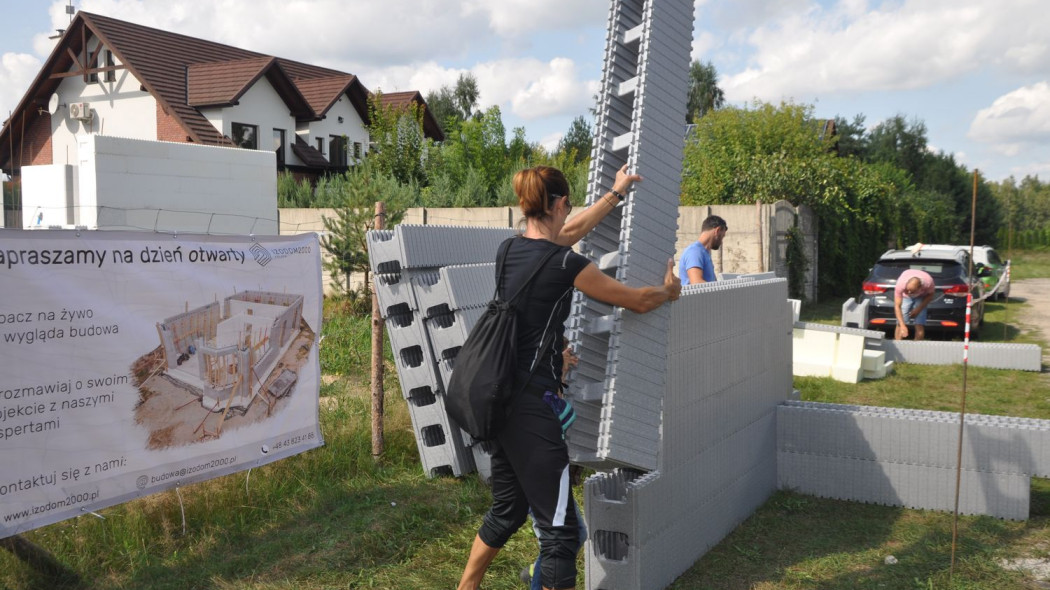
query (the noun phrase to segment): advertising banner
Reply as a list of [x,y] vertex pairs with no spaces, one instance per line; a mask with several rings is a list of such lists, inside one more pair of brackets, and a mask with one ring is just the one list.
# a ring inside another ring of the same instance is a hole
[[265,464],[322,445],[318,416],[320,371],[317,345],[321,328],[321,258],[316,234],[281,237],[229,237],[129,232],[0,230],[0,538],[164,490]]

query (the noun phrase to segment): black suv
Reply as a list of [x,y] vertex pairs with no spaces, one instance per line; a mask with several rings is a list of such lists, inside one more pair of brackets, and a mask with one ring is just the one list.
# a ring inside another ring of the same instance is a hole
[[972,293],[974,302],[971,311],[971,337],[976,337],[978,328],[983,322],[984,302],[979,300],[983,293],[983,286],[976,276],[971,283],[968,279],[969,260],[967,250],[960,248],[924,248],[914,253],[909,250],[889,250],[880,257],[863,283],[861,295],[857,302],[868,301],[868,329],[886,331],[891,336],[897,324],[894,307],[894,288],[898,278],[905,270],[912,269],[922,270],[930,274],[934,281],[936,291],[934,299],[928,306],[926,331],[950,333],[961,336],[965,329],[966,292]]

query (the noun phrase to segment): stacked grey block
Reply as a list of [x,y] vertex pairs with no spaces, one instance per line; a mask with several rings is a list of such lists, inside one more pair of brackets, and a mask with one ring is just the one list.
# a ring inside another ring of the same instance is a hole
[[[1032,371],[1041,371],[1042,363],[1042,351],[1040,346],[1032,344],[975,342],[970,341],[968,365],[978,367]],[[962,364],[963,360],[964,342],[886,340],[883,345],[887,361],[932,365]]]
[[[413,285],[420,308],[424,313],[424,325],[431,344],[443,390],[451,376],[456,356],[474,325],[486,309],[495,292],[495,262],[467,265],[457,265],[442,267],[437,271],[413,277]],[[461,430],[455,434],[462,437],[463,444],[468,447],[480,477],[486,482],[491,481],[491,465],[492,443],[477,441]]]
[[666,365],[667,385],[663,405],[663,424],[658,469],[645,475],[627,468],[598,474],[585,481],[585,514],[591,537],[586,550],[587,588],[606,590],[664,588],[762,504],[776,490],[776,409],[791,394],[791,315],[785,279],[729,281],[687,287],[671,309]]
[[[442,398],[444,390],[439,360],[424,324],[429,309],[441,305],[423,288],[437,282],[441,268],[456,264],[491,263],[501,242],[515,233],[512,229],[444,226],[398,225],[392,230],[371,231],[367,235],[370,265],[375,278],[375,290],[390,341],[403,395],[407,400],[422,464],[427,475],[462,475],[476,470],[472,452],[464,442],[460,429],[449,421]],[[461,299],[468,296],[457,291],[455,296]],[[422,306],[416,290],[423,292]]]
[[[609,275],[632,287],[661,284],[668,259],[674,256],[684,136],[684,127],[693,22],[692,0],[613,0],[610,11],[601,93],[596,111],[595,137],[588,186],[588,203],[593,203],[611,189],[617,170],[627,163],[630,170],[644,176],[624,205],[613,210],[580,242],[580,251]],[[664,390],[665,351],[669,312],[666,307],[641,315],[597,302],[576,293],[566,334],[581,363],[570,375],[568,395],[576,406],[577,420],[567,439],[572,461],[605,469],[621,465],[650,471],[657,466],[660,441],[660,406]]]
[[[787,402],[778,409],[778,481],[781,488],[824,497],[924,509],[953,510],[958,444],[959,418],[957,413],[801,402]],[[1031,476],[1045,477],[1050,469],[1050,421],[970,414],[964,422],[959,512],[1019,520],[1028,518]]]

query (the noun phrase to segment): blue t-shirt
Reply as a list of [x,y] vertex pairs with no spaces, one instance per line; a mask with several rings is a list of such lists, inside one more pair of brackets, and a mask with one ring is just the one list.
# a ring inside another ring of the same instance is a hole
[[700,268],[702,273],[702,278],[707,282],[712,282],[717,280],[712,260],[709,251],[698,241],[689,245],[684,251],[681,257],[679,267],[679,276],[683,286],[690,284],[687,271],[691,268]]

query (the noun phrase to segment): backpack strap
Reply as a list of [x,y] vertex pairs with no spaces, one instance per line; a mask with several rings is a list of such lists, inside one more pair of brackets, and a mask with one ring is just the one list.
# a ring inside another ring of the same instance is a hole
[[[510,298],[505,300],[509,303],[514,303],[531,284],[542,269],[553,257],[561,248],[555,245],[554,247],[550,248],[531,270],[526,280]],[[501,248],[501,255],[497,261],[498,270],[497,275],[497,287],[495,299],[499,299],[499,289],[501,285],[504,272],[505,261],[506,255],[509,250],[509,243],[506,249]]]
[[[527,279],[507,302],[514,303],[531,285],[536,277],[545,265],[562,249],[556,245],[549,249],[532,269]],[[516,238],[510,238],[501,245],[497,259],[497,279],[496,292],[494,299],[499,300],[499,293],[504,273],[505,259],[511,243]],[[539,367],[540,363],[536,361],[532,366],[528,377],[517,390],[516,395],[520,395],[528,386]],[[552,343],[552,338],[548,338],[545,330],[541,338],[538,351],[542,354],[543,350]],[[552,330],[551,336],[556,332]]]

